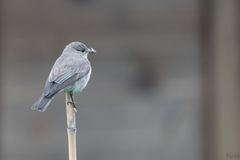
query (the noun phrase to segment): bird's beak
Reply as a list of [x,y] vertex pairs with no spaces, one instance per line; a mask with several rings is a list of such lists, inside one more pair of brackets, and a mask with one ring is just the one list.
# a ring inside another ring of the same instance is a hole
[[88,49],[89,54],[96,54],[96,50],[92,48],[90,49]]

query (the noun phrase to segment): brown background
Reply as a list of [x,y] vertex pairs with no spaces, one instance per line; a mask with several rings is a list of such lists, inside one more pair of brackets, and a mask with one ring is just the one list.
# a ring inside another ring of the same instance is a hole
[[125,0],[121,1],[113,0],[20,0],[4,0],[1,5],[1,79],[2,87],[1,128],[2,150],[1,159],[5,160],[50,159],[62,160],[67,158],[66,120],[63,94],[58,94],[45,113],[31,112],[30,107],[40,94],[51,67],[66,44],[72,41],[81,41],[97,50],[97,55],[90,58],[93,68],[93,72],[89,84],[82,94],[76,95],[75,99],[79,106],[77,118],[78,132],[78,157],[82,160],[175,160],[199,160],[203,159],[220,160],[230,159],[226,154],[240,154],[239,127],[239,24],[239,7],[237,0],[202,1],[198,0]]

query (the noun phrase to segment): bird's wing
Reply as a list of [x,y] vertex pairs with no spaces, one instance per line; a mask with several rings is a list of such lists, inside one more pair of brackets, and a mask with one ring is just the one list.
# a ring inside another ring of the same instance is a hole
[[86,59],[73,56],[68,56],[66,57],[62,56],[58,58],[53,67],[46,82],[44,90],[44,95],[48,97],[51,97],[61,90],[72,84],[76,81],[80,79],[86,75],[90,70],[90,63]]

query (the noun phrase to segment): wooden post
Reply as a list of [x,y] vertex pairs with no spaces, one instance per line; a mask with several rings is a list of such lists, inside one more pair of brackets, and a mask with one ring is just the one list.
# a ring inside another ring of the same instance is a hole
[[240,102],[239,97],[240,93],[239,89],[240,85],[239,68],[240,63],[239,46],[239,5],[239,0],[215,0],[213,4],[214,5],[213,16],[214,20],[211,27],[212,32],[211,51],[213,56],[212,60],[212,66],[213,70],[212,74],[213,78],[213,97],[212,95],[214,109],[213,116],[212,114],[213,119],[212,132],[214,133],[212,136],[213,146],[214,160],[230,160],[239,159],[240,151],[240,128],[239,124],[240,118],[239,119],[240,107],[239,109]]
[[67,126],[68,142],[68,148],[69,156],[69,160],[77,160],[77,156],[76,143],[76,130],[77,132],[76,123],[76,119],[75,112],[71,97],[69,93],[65,92],[66,104],[66,110],[67,122]]

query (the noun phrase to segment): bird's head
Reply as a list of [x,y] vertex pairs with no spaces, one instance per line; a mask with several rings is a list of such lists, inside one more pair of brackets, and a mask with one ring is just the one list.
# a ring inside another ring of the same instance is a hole
[[96,50],[92,48],[88,48],[84,43],[80,42],[71,42],[71,43],[67,45],[65,49],[73,51],[83,56],[87,56],[89,54],[96,54]]

